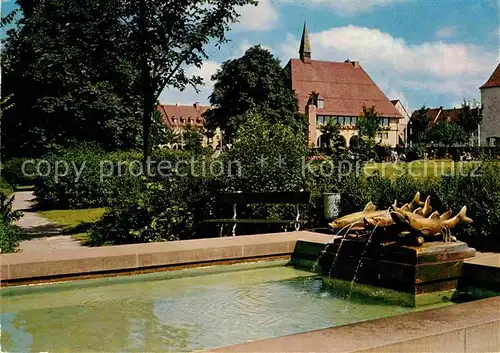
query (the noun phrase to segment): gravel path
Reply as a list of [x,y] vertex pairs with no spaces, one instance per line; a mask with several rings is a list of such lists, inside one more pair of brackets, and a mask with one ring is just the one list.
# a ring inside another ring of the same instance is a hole
[[32,191],[20,191],[15,193],[15,197],[13,207],[14,210],[21,210],[24,216],[16,223],[30,239],[22,241],[19,246],[19,251],[26,252],[40,251],[47,252],[63,249],[73,249],[81,246],[79,241],[75,240],[69,235],[63,235],[62,230],[55,224],[33,211],[32,206],[34,196]]

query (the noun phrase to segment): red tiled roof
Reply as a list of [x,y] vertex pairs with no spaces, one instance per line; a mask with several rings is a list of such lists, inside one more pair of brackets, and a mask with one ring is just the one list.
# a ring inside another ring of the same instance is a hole
[[488,80],[484,85],[480,87],[480,89],[487,88],[496,87],[500,87],[500,65],[499,63],[497,67],[491,76]]
[[[441,107],[437,108],[428,108],[427,111],[427,116],[432,126],[433,125],[439,121],[450,121],[454,122],[458,121],[460,112],[461,112],[461,108],[444,109]],[[412,114],[414,115],[418,112],[416,111]]]
[[454,108],[452,109],[443,109],[438,119],[438,121],[446,120],[447,121],[457,122],[459,118],[459,115],[461,111],[461,108]]
[[162,104],[157,106],[157,110],[161,113],[163,123],[168,127],[178,127],[190,125],[197,126],[203,125],[204,121],[202,114],[210,108],[207,106],[203,106],[195,104],[191,105],[170,105]]
[[291,59],[286,68],[291,73],[291,84],[297,95],[299,102],[299,111],[304,112],[310,93],[314,91],[319,93],[319,97],[324,99],[324,109],[317,109],[317,114],[344,116],[360,116],[363,104],[369,107],[374,105],[380,116],[402,118],[399,112],[358,63],[356,68],[353,62],[332,62],[312,60],[307,64],[298,59]]

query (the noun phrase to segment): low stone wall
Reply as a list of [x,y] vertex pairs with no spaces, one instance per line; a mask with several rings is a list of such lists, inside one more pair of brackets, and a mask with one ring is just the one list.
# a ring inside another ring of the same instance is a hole
[[436,309],[412,313],[309,332],[215,349],[209,352],[226,352],[230,353],[243,352],[345,352],[361,352],[365,353],[372,352],[444,352],[465,353],[500,352],[500,296]]
[[83,248],[67,250],[59,250],[51,252],[40,252],[5,254],[0,255],[0,273],[2,286],[62,280],[159,271],[201,266],[226,264],[264,259],[289,259],[294,250],[298,240],[324,244],[332,240],[332,236],[304,231],[282,233],[193,240],[170,242],[139,244],[93,248]]

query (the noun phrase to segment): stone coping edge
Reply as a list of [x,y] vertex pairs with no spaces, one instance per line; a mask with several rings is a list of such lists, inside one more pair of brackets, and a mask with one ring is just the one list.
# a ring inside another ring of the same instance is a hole
[[220,353],[255,352],[329,352],[333,353],[374,352],[454,352],[458,353],[481,352],[500,352],[500,296],[484,299],[435,309],[431,309],[324,329],[270,339],[257,341],[214,349],[207,351]]
[[304,231],[218,238],[201,239],[170,242],[125,245],[94,248],[83,248],[67,250],[59,250],[48,253],[40,252],[5,254],[0,254],[0,275],[2,287],[6,286],[45,282],[49,281],[131,274],[178,269],[211,265],[231,264],[255,260],[269,260],[290,258],[298,240],[324,244],[330,241],[334,238],[328,235]]

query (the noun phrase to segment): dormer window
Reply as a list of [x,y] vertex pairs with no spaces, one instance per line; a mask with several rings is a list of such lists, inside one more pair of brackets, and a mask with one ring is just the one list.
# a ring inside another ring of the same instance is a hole
[[185,122],[185,119],[184,118],[180,118],[180,122],[183,123]]
[[324,99],[319,97],[318,96],[317,103],[317,108],[319,109],[323,109],[324,107]]

